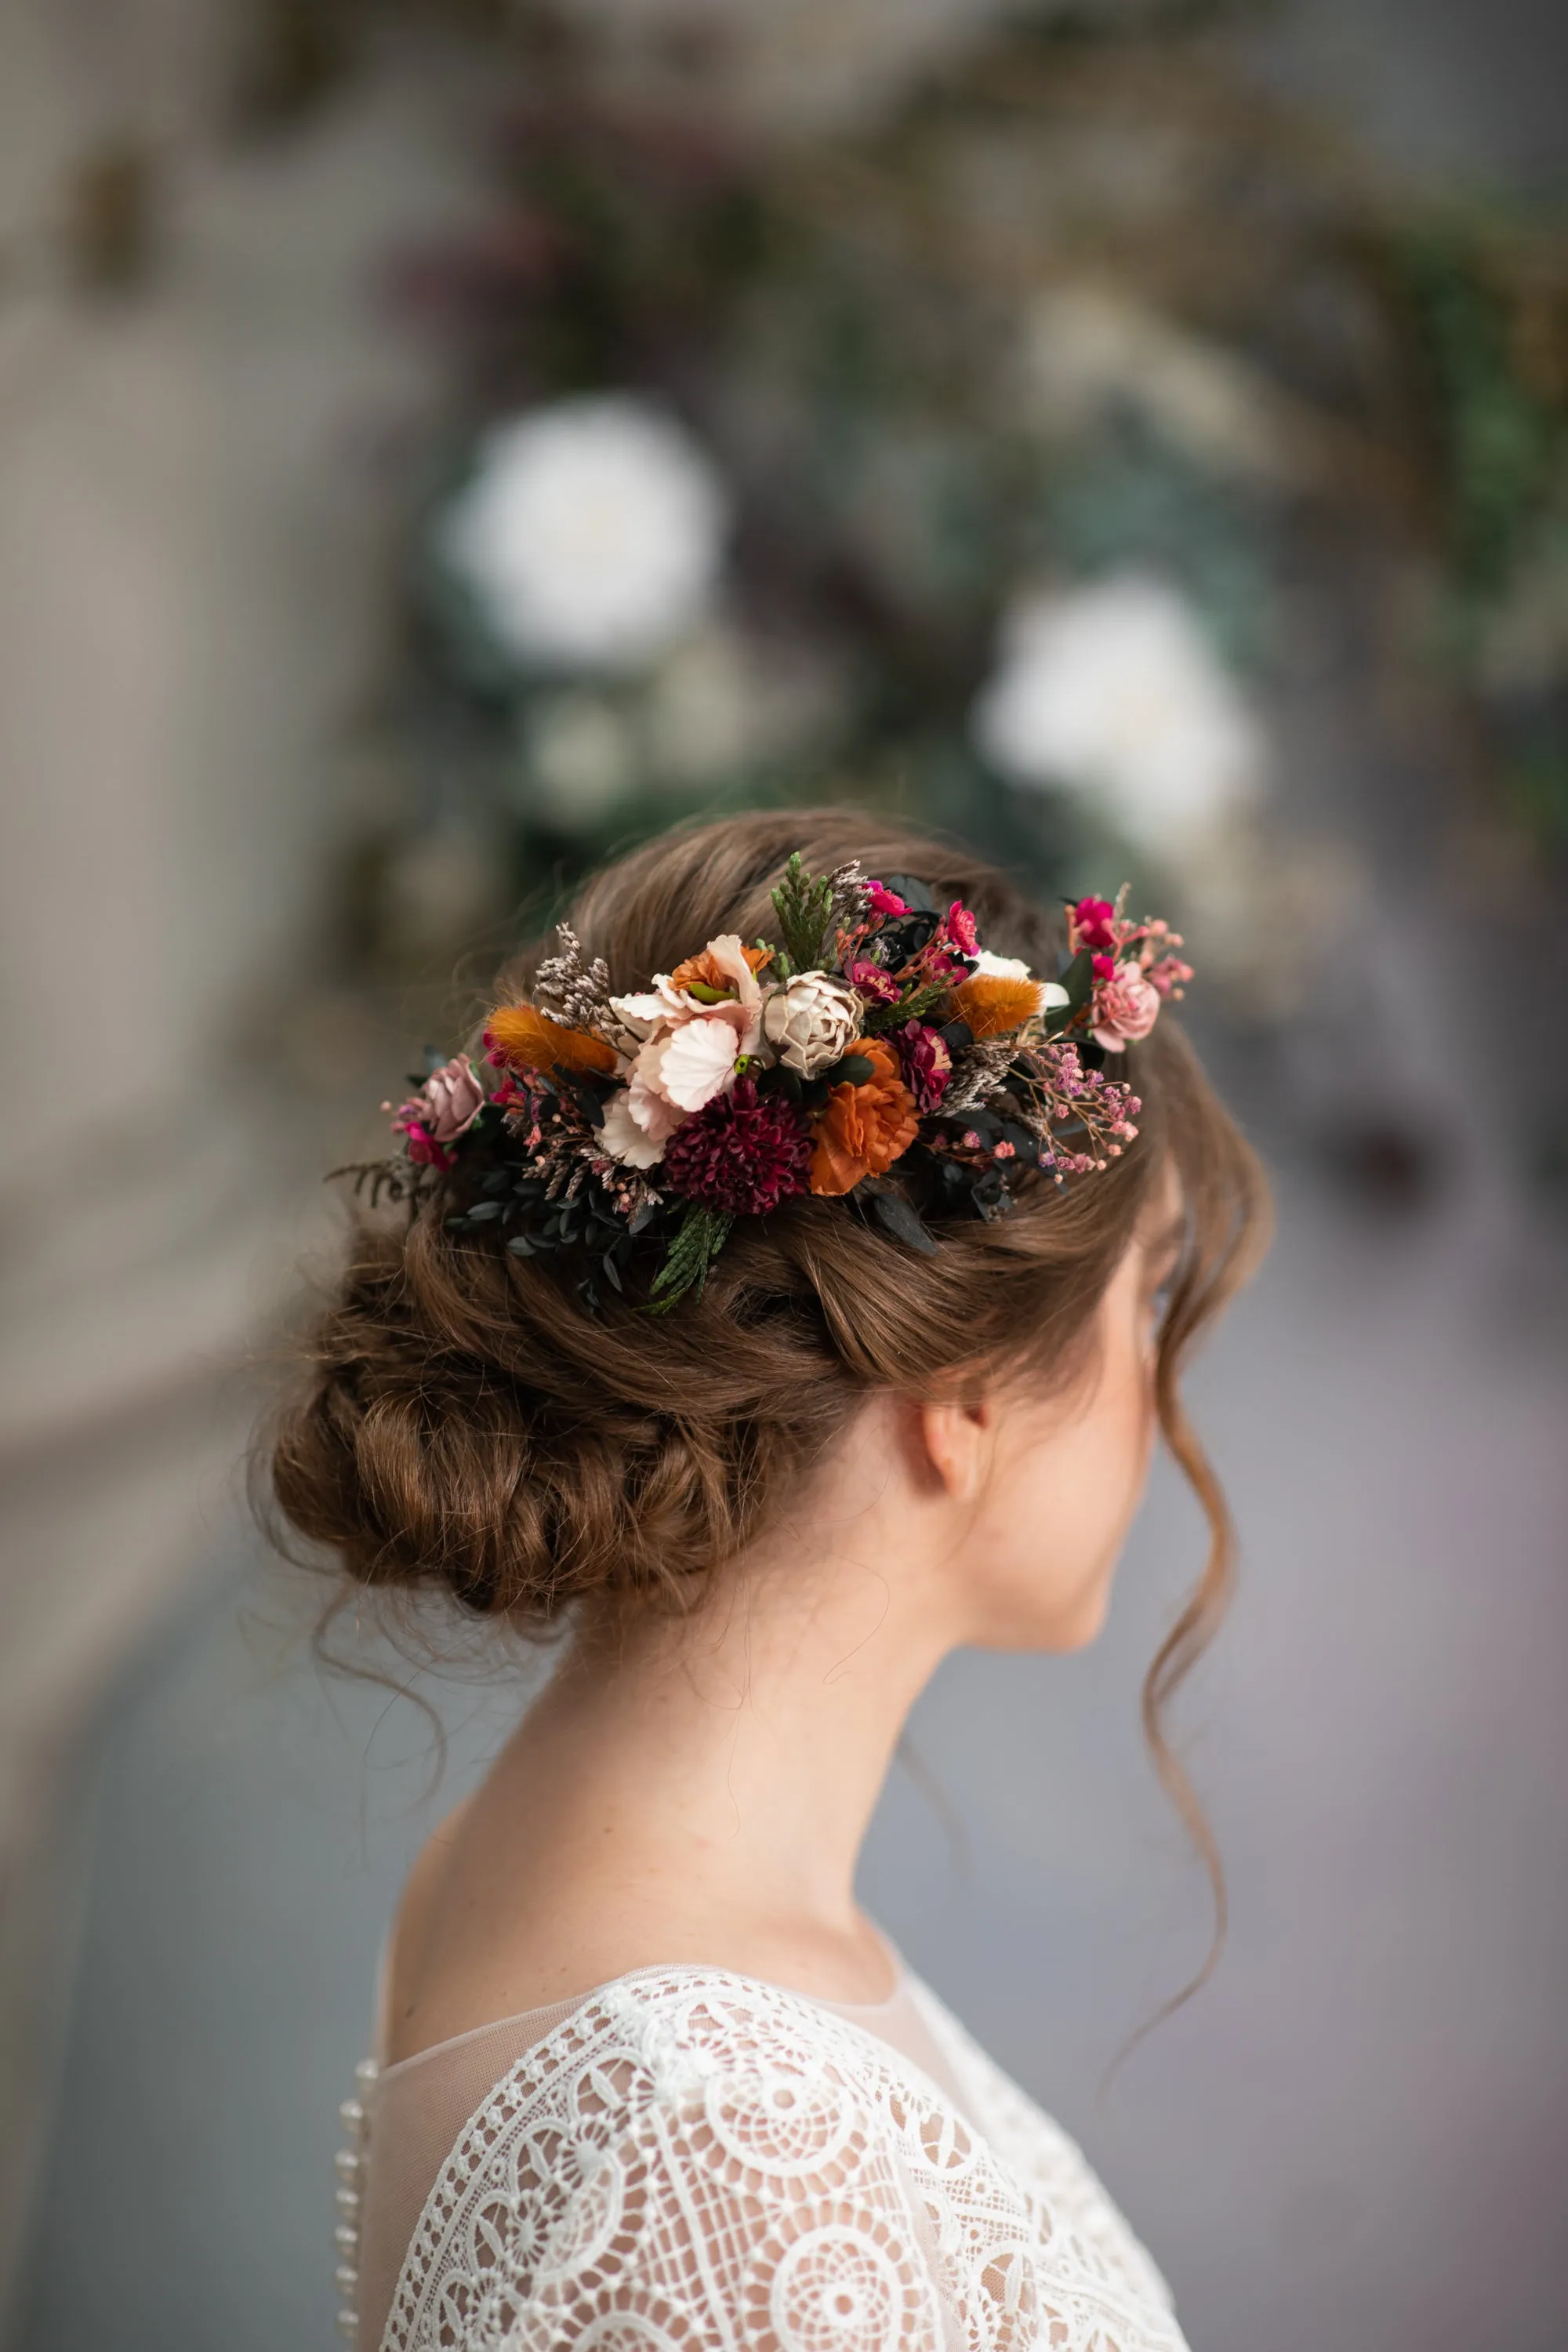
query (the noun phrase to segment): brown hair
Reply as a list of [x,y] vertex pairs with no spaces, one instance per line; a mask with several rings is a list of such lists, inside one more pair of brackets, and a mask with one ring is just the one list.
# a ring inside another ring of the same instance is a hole
[[[1217,1950],[1224,1926],[1224,1888],[1212,1838],[1163,1729],[1165,1704],[1214,1633],[1233,1581],[1234,1541],[1220,1487],[1182,1409],[1178,1378],[1193,1341],[1249,1269],[1260,1246],[1267,1198],[1256,1160],[1210,1089],[1179,1026],[1168,1018],[1127,1057],[1143,1107],[1138,1140],[1106,1171],[1058,1191],[1045,1179],[1001,1222],[948,1221],[935,1257],[918,1255],[833,1201],[804,1198],[736,1227],[702,1294],[658,1319],[615,1297],[592,1316],[558,1265],[447,1232],[440,1197],[393,1222],[361,1219],[339,1294],[313,1333],[308,1382],[279,1423],[271,1451],[272,1496],[287,1523],[338,1557],[356,1587],[436,1591],[462,1609],[542,1633],[574,1607],[689,1606],[811,1472],[873,1390],[929,1393],[1003,1370],[1066,1381],[1079,1369],[1096,1307],[1168,1154],[1182,1180],[1188,1234],[1158,1338],[1156,1399],[1165,1440],[1202,1500],[1212,1535],[1205,1570],[1147,1673],[1142,1708],[1157,1770],[1188,1823],[1215,1887]],[[818,872],[858,856],[868,873],[911,873],[973,908],[987,947],[1054,971],[1062,929],[997,872],[958,849],[846,811],[797,810],[744,815],[661,837],[598,874],[581,892],[569,916],[588,957],[604,956],[616,992],[632,991],[721,932],[753,938],[773,929],[770,893],[793,849]],[[542,944],[507,967],[501,992],[527,991]]]

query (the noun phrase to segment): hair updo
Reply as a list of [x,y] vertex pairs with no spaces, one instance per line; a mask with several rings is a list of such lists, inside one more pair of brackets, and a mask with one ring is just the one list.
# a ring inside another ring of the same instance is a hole
[[[442,1197],[357,1222],[341,1289],[310,1340],[308,1375],[271,1440],[271,1493],[285,1522],[339,1559],[354,1587],[419,1590],[530,1633],[556,1627],[572,1612],[689,1606],[798,1490],[874,1391],[934,1395],[1002,1374],[1067,1382],[1080,1370],[1098,1304],[1168,1156],[1181,1179],[1188,1233],[1158,1338],[1156,1396],[1163,1436],[1203,1501],[1213,1536],[1206,1570],[1149,1671],[1143,1717],[1161,1771],[1206,1852],[1210,1849],[1161,1728],[1162,1704],[1211,1635],[1231,1581],[1233,1548],[1221,1493],[1181,1408],[1177,1377],[1192,1341],[1247,1272],[1260,1240],[1266,1193],[1254,1156],[1213,1094],[1180,1028],[1168,1020],[1127,1052],[1128,1074],[1143,1105],[1138,1139],[1105,1171],[1059,1189],[1041,1174],[994,1224],[966,1215],[940,1223],[938,1254],[920,1255],[831,1200],[805,1195],[736,1225],[702,1292],[659,1318],[613,1297],[593,1314],[576,1297],[571,1268],[446,1229]],[[773,927],[770,895],[794,849],[818,873],[857,857],[867,873],[911,873],[973,910],[985,947],[1052,974],[1065,929],[990,866],[949,845],[846,810],[793,810],[745,814],[658,838],[589,880],[568,914],[587,959],[604,957],[616,992],[635,991],[720,933],[752,939]],[[501,994],[526,993],[548,942],[537,942],[502,972]]]

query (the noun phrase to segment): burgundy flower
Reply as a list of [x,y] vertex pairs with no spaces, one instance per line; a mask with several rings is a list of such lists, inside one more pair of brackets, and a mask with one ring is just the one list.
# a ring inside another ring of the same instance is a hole
[[862,997],[873,1002],[896,1003],[900,992],[898,984],[886,971],[868,958],[853,960],[844,974],[850,986]]
[[[440,1170],[449,1169],[455,1162],[455,1155],[432,1136],[417,1118],[409,1118],[398,1123],[398,1131],[405,1136],[408,1157],[416,1165],[426,1165]],[[405,1106],[405,1110],[411,1110],[414,1106]]]
[[663,1180],[681,1196],[731,1214],[761,1215],[807,1187],[813,1144],[802,1110],[779,1095],[759,1096],[754,1081],[743,1078],[680,1124],[664,1148]]
[[1114,905],[1103,898],[1086,897],[1068,908],[1070,944],[1074,953],[1085,947],[1094,950],[1114,950],[1117,941],[1113,927]]
[[903,1076],[920,1115],[932,1114],[940,1105],[952,1074],[952,1055],[941,1034],[912,1018],[896,1034],[893,1041],[899,1051]]

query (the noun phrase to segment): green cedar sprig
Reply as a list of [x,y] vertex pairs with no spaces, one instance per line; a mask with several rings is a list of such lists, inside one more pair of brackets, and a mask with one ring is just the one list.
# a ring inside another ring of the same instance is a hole
[[807,873],[799,851],[789,859],[783,880],[771,894],[787,956],[796,972],[820,969],[834,904],[834,884],[831,876],[814,877]]
[[731,1214],[694,1202],[688,1206],[682,1223],[669,1245],[658,1274],[652,1284],[646,1312],[663,1315],[689,1292],[700,1296],[711,1264],[721,1251],[733,1222]]

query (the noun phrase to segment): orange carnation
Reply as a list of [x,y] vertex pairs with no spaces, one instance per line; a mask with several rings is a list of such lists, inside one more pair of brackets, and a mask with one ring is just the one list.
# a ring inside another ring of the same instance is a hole
[[834,1087],[816,1129],[809,1185],[814,1195],[845,1194],[868,1174],[882,1174],[916,1139],[918,1122],[912,1096],[901,1078],[898,1052],[886,1039],[873,1037],[857,1040],[852,1051],[874,1063],[874,1076],[859,1086],[847,1083]]
[[609,1044],[587,1031],[572,1028],[550,1019],[527,1003],[498,1008],[489,1015],[484,1031],[485,1046],[514,1070],[544,1072],[558,1066],[578,1071],[614,1072],[617,1056]]
[[978,973],[963,981],[953,993],[956,1014],[966,1022],[976,1040],[1002,1035],[1022,1027],[1040,1008],[1041,986],[1037,981]]
[[[723,971],[706,947],[702,951],[681,961],[669,975],[671,985],[679,990],[689,989],[695,982],[726,993],[733,992],[734,980]],[[766,947],[746,947],[742,945],[741,951],[753,974],[771,959],[773,950]]]

